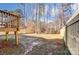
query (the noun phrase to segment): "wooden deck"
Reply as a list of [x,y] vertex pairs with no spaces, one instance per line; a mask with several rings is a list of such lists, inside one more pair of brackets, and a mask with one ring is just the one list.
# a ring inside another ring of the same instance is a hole
[[13,32],[18,30],[15,28],[0,28],[0,32],[8,32],[13,31]]
[[0,10],[0,32],[5,32],[7,42],[8,40],[8,35],[10,31],[13,31],[15,34],[16,41],[16,45],[18,45],[19,44],[18,37],[19,26],[19,22],[20,18],[19,16],[11,13]]

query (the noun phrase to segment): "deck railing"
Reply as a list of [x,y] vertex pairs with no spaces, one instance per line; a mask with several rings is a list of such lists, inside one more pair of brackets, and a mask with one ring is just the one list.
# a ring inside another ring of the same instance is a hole
[[0,10],[0,29],[11,28],[12,29],[13,28],[17,30],[19,29],[19,16],[15,15],[11,13],[10,13]]
[[20,17],[11,13],[0,10],[0,31],[2,31],[6,32],[6,39],[8,42],[8,34],[11,30],[12,31],[15,33],[16,45],[20,44],[19,43],[18,36],[19,25]]

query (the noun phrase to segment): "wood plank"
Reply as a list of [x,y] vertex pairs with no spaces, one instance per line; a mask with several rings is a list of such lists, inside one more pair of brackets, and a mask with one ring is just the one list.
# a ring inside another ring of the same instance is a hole
[[4,32],[13,31],[17,31],[17,28],[0,28],[0,32]]

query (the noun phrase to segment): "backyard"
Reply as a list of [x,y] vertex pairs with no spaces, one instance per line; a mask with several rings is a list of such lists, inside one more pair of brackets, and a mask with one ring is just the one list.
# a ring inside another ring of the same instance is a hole
[[[68,45],[65,44],[64,38],[66,37],[67,40],[66,34],[67,34],[66,26],[68,24],[66,24],[67,22],[75,12],[77,10],[79,4],[77,3],[45,3],[47,4],[41,3],[12,3],[13,4],[6,3],[2,3],[4,4],[0,4],[0,54],[3,55],[71,55],[70,51],[68,50],[71,50],[67,48],[69,48]],[[6,7],[7,5],[7,9]],[[76,9],[74,9],[75,7]],[[76,33],[75,31],[74,33]]]
[[[21,34],[19,36],[19,42],[20,42],[19,46],[16,46],[15,44],[15,40],[14,35],[10,34],[8,38],[9,38],[9,41],[6,41],[4,35],[0,35],[0,54],[3,55],[1,54],[6,55],[70,55],[70,53],[68,49],[65,45],[64,40],[59,38],[58,40],[58,38],[54,38],[54,39],[50,37],[52,39],[48,39],[48,37],[46,40],[46,38],[42,36],[43,37],[39,36],[41,37],[36,36],[35,38],[35,35],[31,34],[26,34],[28,35],[24,34],[25,35]],[[42,34],[41,34],[39,35],[44,35]],[[55,36],[54,33],[53,36]],[[50,34],[49,36],[51,36]]]

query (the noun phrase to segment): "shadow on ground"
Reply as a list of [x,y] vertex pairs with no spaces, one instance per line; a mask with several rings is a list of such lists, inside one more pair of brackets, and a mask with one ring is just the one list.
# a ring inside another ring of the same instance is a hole
[[[64,41],[63,39],[49,39],[49,40],[48,39],[45,39],[40,37],[24,36],[24,35],[19,35],[20,46],[19,47],[14,48],[15,46],[12,47],[9,47],[8,49],[4,49],[5,50],[7,51],[5,53],[3,52],[3,54],[14,54],[15,56],[16,54],[20,55],[20,54],[23,54],[23,55],[70,55],[70,53],[67,47],[65,46]],[[9,40],[13,40],[10,42],[10,44],[15,41],[14,35],[11,35],[9,36]],[[5,39],[5,37],[4,36],[0,36],[0,39],[4,38]],[[10,49],[13,48],[14,50]],[[15,53],[17,51],[18,53]],[[11,51],[13,51],[12,53]],[[1,50],[1,47],[0,50]],[[6,53],[9,52],[9,53]],[[1,52],[0,53],[1,54]],[[1,41],[1,40],[0,41]],[[2,50],[3,50],[3,49]]]

